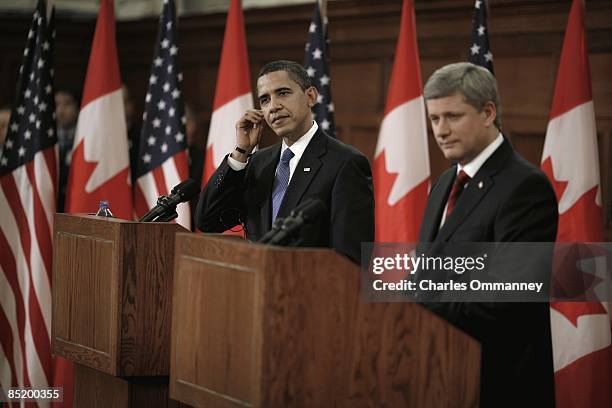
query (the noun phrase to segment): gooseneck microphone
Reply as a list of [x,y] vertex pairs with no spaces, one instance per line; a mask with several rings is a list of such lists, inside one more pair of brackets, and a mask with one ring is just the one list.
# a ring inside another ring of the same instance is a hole
[[162,195],[158,198],[156,206],[154,207],[138,220],[141,222],[167,222],[177,217],[176,206],[180,203],[189,201],[201,191],[197,183],[192,179],[188,179],[173,187],[169,195]]
[[270,234],[274,229],[264,236],[259,242],[274,245],[289,245],[297,238],[299,232],[303,226],[312,223],[318,218],[322,216],[327,210],[326,206],[321,199],[315,198],[306,200],[292,211],[290,215],[284,219],[281,226],[274,234]]
[[268,243],[268,241],[274,237],[281,229],[285,219],[283,218],[277,217],[273,225],[271,230],[269,231],[262,237],[257,241],[260,243]]

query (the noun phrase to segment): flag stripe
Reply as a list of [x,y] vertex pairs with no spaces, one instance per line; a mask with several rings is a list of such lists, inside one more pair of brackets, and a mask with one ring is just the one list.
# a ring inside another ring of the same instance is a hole
[[[0,365],[0,387],[5,388],[11,387],[14,384],[18,384],[14,361],[12,357],[14,344],[13,337],[13,329],[10,324],[9,320],[4,312],[5,308],[5,302],[0,298],[0,331],[6,335],[0,337],[0,360],[9,363],[7,364]],[[0,266],[0,288],[4,287],[2,276],[3,272]]]
[[151,176],[147,174],[136,181],[136,184],[134,190],[134,204],[136,215],[144,215],[148,211],[149,207],[147,203],[147,197],[145,197],[144,191],[151,192],[151,190],[149,189],[143,191],[141,184],[145,182],[146,178]]
[[[169,192],[173,189],[171,188],[186,178],[185,175],[181,176],[178,170],[180,168],[187,169],[186,150],[179,152],[169,160],[166,161],[162,166],[163,175],[166,182],[166,191]],[[176,210],[178,215],[177,222],[189,230],[191,226],[189,203],[182,203],[177,206]]]
[[[22,362],[21,358],[22,354],[22,346],[19,334],[23,332],[16,327],[18,311],[13,293],[10,289],[10,284],[6,278],[8,273],[1,264],[0,267],[0,292],[4,294],[0,299],[0,333],[4,333],[0,338],[0,345],[5,355],[5,359],[9,364],[11,375],[10,383],[3,377],[0,381],[0,385],[4,388],[10,387],[13,384],[21,384],[21,378],[17,377],[17,373],[21,373]],[[0,230],[0,252],[8,255],[10,250],[4,234]],[[7,370],[8,368],[0,364],[1,370]]]
[[[57,170],[55,164],[57,161],[57,150],[53,147],[44,150],[42,159],[35,161],[35,177],[38,181],[37,186],[38,193],[42,203],[55,203],[57,198],[57,193],[55,180],[57,180],[56,176]],[[43,206],[44,214],[48,227],[48,242],[52,242],[52,235],[51,231],[53,224],[53,218],[55,213],[55,209],[48,206]],[[49,279],[51,279],[51,271],[52,263],[49,263]],[[52,259],[52,244],[48,248],[51,255],[50,260]]]
[[167,195],[169,191],[167,188],[167,185],[163,170],[163,164],[162,167],[158,167],[152,171],[155,184],[157,191],[158,195]]
[[142,201],[137,202],[137,207],[140,215],[142,215],[155,206],[157,199],[160,194],[158,190],[157,191],[157,186],[152,172],[148,172],[137,180],[137,188],[138,192],[137,199],[139,194]]
[[[41,257],[38,248],[38,241],[31,238],[36,237],[35,226],[29,222],[35,222],[36,216],[35,204],[37,200],[29,175],[32,171],[33,163],[32,161],[12,172],[17,183],[10,187],[16,189],[13,196],[18,197],[22,202],[12,210],[17,217],[22,237],[26,240],[27,244],[22,243],[27,266],[24,272],[29,280],[27,300],[29,307],[28,319],[26,321],[26,329],[29,322],[30,330],[26,330],[26,346],[31,341],[31,347],[26,347],[29,367],[33,369],[30,373],[33,383],[39,385],[50,383],[51,375],[51,364],[50,335],[51,311],[47,306],[47,317],[43,316],[43,311],[39,303],[37,292],[42,294],[42,300],[48,302],[43,304],[51,305],[49,277],[41,263]],[[47,288],[36,287],[40,284]],[[26,214],[32,214],[29,220]],[[42,366],[38,358],[42,358]],[[9,204],[13,201],[9,197]],[[37,158],[42,153],[37,153]],[[23,188],[17,189],[17,185]],[[44,374],[38,370],[44,370]]]
[[[25,257],[19,240],[8,240],[7,237],[15,237],[19,236],[19,231],[14,217],[10,216],[0,217],[0,248],[5,255],[0,260],[5,277],[12,290],[6,292],[3,297],[3,303],[7,300],[10,293],[14,295],[16,303],[16,308],[14,316],[8,315],[16,320],[17,328],[17,333],[13,332],[13,339],[19,338],[19,354],[14,354],[16,361],[14,359],[16,369],[20,372],[18,385],[27,387],[30,383],[27,367],[25,365],[25,335],[27,308],[24,297],[26,283],[23,274],[18,274],[18,270],[17,260],[21,264],[25,263]],[[8,206],[8,200],[6,195],[4,186],[0,190],[0,213],[5,214],[11,214],[11,210]],[[3,185],[5,178],[12,178],[12,175],[0,178],[0,185]],[[22,265],[19,269],[22,271],[25,269]],[[12,309],[4,309],[8,312]]]
[[[36,157],[34,161],[26,165],[29,182],[33,195],[33,207],[30,213],[35,215],[28,220],[37,239],[33,241],[34,252],[33,250],[32,262],[37,262],[36,269],[46,272],[46,274],[37,275],[41,282],[46,282],[46,294],[41,294],[41,291],[37,290],[38,295],[48,296],[40,302],[46,305],[45,300],[51,302],[50,291],[52,259],[52,235],[48,218],[48,212],[45,208],[40,197],[38,188],[41,183],[37,182],[38,178],[34,174],[40,166],[43,157]],[[51,319],[49,310],[49,318],[45,320],[50,328]],[[37,156],[43,156],[41,151]],[[32,221],[35,225],[32,227]]]

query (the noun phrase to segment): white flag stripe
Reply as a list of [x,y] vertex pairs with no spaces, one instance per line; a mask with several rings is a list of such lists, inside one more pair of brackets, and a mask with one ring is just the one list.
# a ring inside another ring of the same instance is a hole
[[[15,297],[11,287],[6,279],[6,273],[0,264],[0,293],[3,293],[0,297],[0,305],[6,316],[11,329],[11,334],[13,342],[13,350],[3,350],[4,354],[12,355],[19,386],[23,386],[24,382],[23,375],[23,362],[22,358],[23,354],[19,336],[19,331],[17,325],[17,314]],[[11,386],[10,375],[10,368],[9,364],[0,364],[1,369],[8,370],[8,381],[2,383],[4,388]],[[8,361],[6,358],[1,361]],[[3,377],[2,381],[5,381]]]
[[84,156],[86,161],[98,163],[85,186],[85,192],[91,193],[112,178],[129,166],[129,157],[127,149],[114,149],[112,154],[108,154],[109,148],[125,145],[127,132],[126,128],[122,93],[120,88],[94,100],[86,105],[80,112],[75,136],[74,147],[78,146],[85,137],[87,141],[84,145]]
[[[174,158],[165,161],[162,165],[162,169],[166,183],[166,187],[168,194],[169,194],[173,187],[182,181],[178,173]],[[177,222],[185,228],[189,230],[191,228],[190,211],[189,202],[179,204],[176,209],[178,215]]]
[[[30,270],[26,269],[30,275],[36,296],[38,305],[51,305],[51,289],[46,268],[40,251],[36,237],[35,218],[32,216],[27,217],[28,230],[30,235]],[[22,166],[13,172],[13,176],[18,187],[19,197],[26,214],[35,214],[33,191],[26,170],[26,166]],[[47,334],[50,339],[51,317],[51,307],[40,307],[41,312],[45,323]],[[38,156],[43,154],[39,151]]]
[[598,314],[593,314],[580,316],[577,321],[577,328],[555,309],[551,307],[551,319],[555,334],[555,341],[553,342],[554,358],[554,370],[557,371],[567,366],[573,362],[593,352],[603,349],[611,344],[611,335],[608,323],[609,318],[608,315]]
[[[413,189],[430,177],[429,171],[430,165],[429,160],[425,106],[423,97],[419,96],[398,106],[386,115],[382,122],[375,153],[376,157],[384,151],[385,155],[385,165],[387,172],[398,174],[387,200],[389,205],[394,205]],[[410,156],[406,156],[408,152]]]
[[552,163],[553,173],[558,181],[567,181],[568,185],[559,202],[559,213],[563,214],[571,208],[582,195],[596,186],[599,187],[595,202],[601,207],[601,195],[599,166],[593,164],[599,162],[597,143],[577,143],[578,136],[585,140],[597,140],[593,100],[574,108],[550,121],[547,128],[543,152],[543,162],[550,156]]
[[253,108],[252,92],[249,92],[232,100],[218,108],[212,113],[207,144],[207,148],[213,146],[213,162],[214,168],[217,168],[221,163],[226,155],[232,152],[235,146],[236,135],[234,126],[247,110]]
[[[34,162],[34,172],[37,184],[38,193],[42,202],[47,223],[50,227],[50,232],[53,227],[53,220],[55,209],[45,206],[44,203],[49,203],[56,202],[54,183],[49,172],[53,169],[49,169],[43,153],[39,152],[36,156]],[[57,162],[57,154],[56,156],[56,164]]]
[[152,172],[149,172],[137,179],[136,183],[146,201],[147,207],[150,209],[155,206],[160,193],[157,189],[157,186]]

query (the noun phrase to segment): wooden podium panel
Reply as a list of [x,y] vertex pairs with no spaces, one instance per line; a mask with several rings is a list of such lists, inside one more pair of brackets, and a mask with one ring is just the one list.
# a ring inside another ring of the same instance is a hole
[[173,282],[172,275],[175,233],[184,229],[176,224],[139,223],[111,218],[63,214],[56,214],[54,233],[53,312],[52,336],[54,353],[81,364],[114,376],[168,376],[169,368],[171,299]]
[[480,348],[478,343],[419,305],[408,303],[361,303],[359,297],[360,273],[358,267],[329,249],[293,249],[263,246],[202,235],[177,234],[176,244],[170,387],[170,397],[190,405],[205,407],[347,407],[362,406],[469,407],[478,405],[479,387]]

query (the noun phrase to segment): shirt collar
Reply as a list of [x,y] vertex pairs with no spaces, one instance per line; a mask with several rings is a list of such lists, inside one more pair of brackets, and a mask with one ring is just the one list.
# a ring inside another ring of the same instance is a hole
[[[312,127],[302,136],[295,142],[291,146],[291,150],[294,154],[294,157],[301,157],[306,148],[311,140],[318,129],[318,125],[314,120]],[[287,148],[289,148],[283,139],[280,153],[282,158],[282,155]]]
[[457,169],[457,174],[462,170],[472,179],[486,161],[497,149],[503,142],[503,136],[499,132],[497,138],[492,142],[484,149],[472,160],[464,166],[458,164]]

